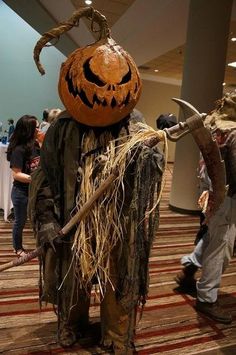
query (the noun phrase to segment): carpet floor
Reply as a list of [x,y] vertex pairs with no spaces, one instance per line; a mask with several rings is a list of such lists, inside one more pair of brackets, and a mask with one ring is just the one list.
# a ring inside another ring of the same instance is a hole
[[[179,292],[173,277],[181,270],[180,260],[181,256],[192,251],[195,237],[199,224],[199,217],[179,214],[169,210],[168,205],[172,174],[172,168],[170,164],[167,173],[167,177],[160,208],[160,226],[152,250],[150,261],[150,286],[149,297],[143,312],[142,317],[137,324],[137,332],[135,342],[138,354],[142,355],[155,354],[201,354],[214,355],[218,354],[231,355],[236,354],[236,257],[232,260],[226,272],[222,278],[219,300],[223,307],[234,315],[232,324],[228,325],[217,323],[196,312],[194,307],[195,301],[193,297]],[[10,269],[0,273],[0,354],[16,355],[21,354],[82,354],[107,354],[97,346],[91,346],[91,339],[85,339],[83,343],[77,344],[71,349],[66,351],[57,344],[56,337],[57,327],[56,318],[51,305],[44,305],[40,311],[38,299],[38,260],[33,260],[28,264]],[[4,222],[1,216],[0,223],[0,265],[9,261],[14,257],[12,250],[11,241],[12,222]],[[27,249],[34,249],[34,241],[30,225],[27,223],[24,233],[24,244]],[[90,311],[91,320],[96,322],[99,318],[99,306],[92,296]]]

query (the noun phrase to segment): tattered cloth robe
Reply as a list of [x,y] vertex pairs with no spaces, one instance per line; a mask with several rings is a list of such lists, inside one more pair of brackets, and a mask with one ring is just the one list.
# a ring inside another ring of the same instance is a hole
[[135,328],[136,307],[140,304],[144,304],[148,290],[148,262],[151,246],[158,226],[159,216],[159,203],[156,203],[161,187],[164,164],[163,154],[157,146],[149,147],[143,142],[133,145],[126,156],[123,168],[119,182],[94,204],[86,218],[58,243],[55,238],[58,231],[82,205],[93,191],[100,185],[105,167],[114,161],[120,145],[126,145],[139,128],[140,123],[135,123],[128,117],[117,124],[104,128],[92,128],[81,124],[70,118],[65,111],[47,131],[41,153],[41,166],[33,176],[30,190],[29,211],[38,245],[44,245],[44,253],[41,259],[41,300],[57,305],[59,330],[66,326],[76,331],[81,330],[88,325],[88,316],[90,300],[89,294],[93,283],[98,283],[101,300],[101,323],[103,344],[120,348],[129,347],[133,340]]

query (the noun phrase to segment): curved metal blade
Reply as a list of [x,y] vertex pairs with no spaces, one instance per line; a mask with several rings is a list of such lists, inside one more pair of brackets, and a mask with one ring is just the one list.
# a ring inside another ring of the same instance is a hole
[[191,104],[188,102],[184,100],[176,98],[172,98],[172,100],[176,102],[179,105],[183,112],[184,116],[185,120],[186,119],[191,116],[195,114],[196,114],[200,115],[199,111]]

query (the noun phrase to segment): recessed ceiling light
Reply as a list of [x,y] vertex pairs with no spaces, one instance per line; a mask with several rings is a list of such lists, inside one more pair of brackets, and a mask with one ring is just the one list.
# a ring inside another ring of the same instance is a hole
[[236,37],[232,37],[231,40],[233,42],[235,42],[236,41]]
[[228,66],[235,67],[236,67],[236,62],[232,62],[228,64]]
[[222,85],[225,86],[226,84],[224,81]]
[[92,4],[92,0],[85,0],[85,4],[90,5]]
[[159,72],[159,70],[157,69],[155,69],[154,72]]

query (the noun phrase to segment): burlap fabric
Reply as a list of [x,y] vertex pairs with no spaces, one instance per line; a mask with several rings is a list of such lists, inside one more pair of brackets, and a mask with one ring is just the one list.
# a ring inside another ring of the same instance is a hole
[[[159,207],[155,207],[150,215],[146,216],[146,211],[155,205],[155,196],[160,188],[164,163],[163,155],[156,145],[153,149],[142,144],[132,155],[124,177],[124,184],[125,198],[121,213],[123,232],[123,238],[112,250],[110,262],[110,277],[111,283],[107,284],[105,295],[101,300],[102,341],[104,345],[119,349],[126,349],[127,353],[131,350],[135,329],[136,308],[140,303],[144,304],[148,290],[148,260],[153,240],[158,226],[159,216]],[[48,130],[42,150],[40,168],[33,178],[30,191],[30,215],[37,239],[37,243],[41,245],[47,240],[54,239],[54,233],[45,236],[45,241],[39,238],[41,228],[46,224],[63,226],[70,218],[70,213],[75,203],[75,196],[78,192],[77,172],[79,167],[81,156],[81,140],[83,135],[90,128],[82,125],[69,118],[64,113]],[[73,229],[68,236],[60,243],[55,243],[55,252],[48,242],[44,246],[45,252],[41,260],[42,272],[42,286],[41,299],[57,305],[59,326],[59,330],[68,325],[76,334],[87,327],[89,320],[88,316],[91,285],[87,285],[87,290],[78,287],[79,281],[75,276],[73,258],[71,249],[73,241]],[[111,129],[116,139],[122,130],[128,133],[133,130],[133,124],[128,118],[114,126],[105,129]],[[99,130],[95,133],[99,136]]]

